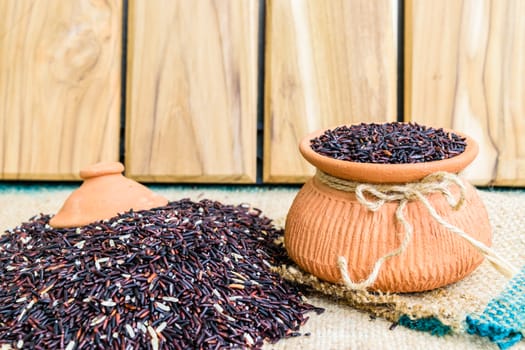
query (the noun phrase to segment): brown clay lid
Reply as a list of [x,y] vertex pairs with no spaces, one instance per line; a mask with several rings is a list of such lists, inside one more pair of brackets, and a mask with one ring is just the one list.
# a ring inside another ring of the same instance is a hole
[[368,183],[404,183],[418,181],[426,176],[438,171],[444,171],[452,173],[458,173],[471,163],[478,154],[479,148],[475,140],[468,136],[459,132],[443,128],[446,132],[452,132],[466,139],[466,149],[461,153],[453,157],[441,160],[417,163],[399,164],[362,163],[336,159],[325,156],[318,153],[313,150],[310,145],[311,140],[323,134],[327,129],[319,130],[310,134],[303,138],[299,145],[299,149],[304,158],[318,169],[330,175],[347,180]]
[[84,181],[81,186],[70,194],[57,214],[51,219],[49,224],[55,228],[74,227],[82,226],[100,220],[108,219],[131,209],[138,211],[166,205],[169,200],[154,193],[146,187],[133,180],[127,178],[122,175],[125,166],[118,162],[107,162],[92,165],[81,170],[80,175]]

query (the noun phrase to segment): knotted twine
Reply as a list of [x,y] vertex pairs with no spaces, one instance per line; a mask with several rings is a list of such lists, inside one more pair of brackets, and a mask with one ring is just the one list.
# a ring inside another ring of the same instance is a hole
[[[428,200],[427,195],[434,193],[438,193],[443,195],[453,210],[460,210],[465,204],[466,187],[457,175],[447,172],[436,172],[429,175],[418,182],[413,182],[402,184],[375,184],[354,182],[335,177],[318,170],[316,176],[321,182],[330,187],[345,192],[354,193],[359,203],[374,212],[378,210],[387,202],[398,202],[395,214],[397,220],[402,223],[405,231],[404,239],[398,248],[384,255],[377,260],[369,276],[361,282],[353,282],[349,276],[347,259],[342,256],[338,256],[338,266],[340,270],[344,285],[348,288],[356,290],[363,290],[371,286],[377,278],[381,267],[386,260],[401,254],[405,251],[411,241],[413,233],[413,228],[406,218],[404,212],[406,205],[409,201],[420,201],[428,211],[431,217],[448,230],[467,241],[487,259],[498,272],[509,278],[517,274],[519,270],[506,261],[494,251],[481,242],[473,238],[457,226],[451,224],[438,214],[432,203]],[[459,197],[455,198],[450,189],[451,185],[459,187]]]

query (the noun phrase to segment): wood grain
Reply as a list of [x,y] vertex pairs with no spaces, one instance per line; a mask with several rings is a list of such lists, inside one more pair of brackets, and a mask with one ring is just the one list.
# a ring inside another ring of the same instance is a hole
[[266,29],[265,122],[263,178],[267,182],[302,182],[313,173],[313,167],[303,160],[298,151],[298,143],[304,136],[318,129],[353,123],[396,120],[396,46],[396,31],[397,21],[395,17],[397,1],[391,0],[368,1],[364,0],[334,0],[330,1],[314,0],[275,0],[268,1]]
[[525,92],[525,2],[518,0],[486,1],[458,1],[454,0],[436,1],[408,0],[406,10],[407,27],[406,36],[406,68],[405,115],[412,120],[425,124],[453,128],[468,134],[475,138],[480,145],[480,153],[476,160],[465,172],[465,176],[476,185],[525,185]]
[[187,182],[254,182],[256,177],[256,142],[258,1],[188,1],[184,0],[162,1],[136,0],[130,3],[127,111],[126,161],[128,176],[146,181]]
[[119,160],[119,125],[122,7],[122,0],[100,1],[74,0],[2,0],[0,7],[0,179],[56,180],[61,179],[78,179],[78,170],[86,165],[100,161]]

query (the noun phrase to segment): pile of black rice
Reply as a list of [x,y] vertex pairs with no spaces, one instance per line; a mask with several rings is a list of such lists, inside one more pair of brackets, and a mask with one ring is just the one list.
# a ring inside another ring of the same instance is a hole
[[260,211],[247,205],[231,206],[208,200],[197,202],[184,199],[153,210],[123,213],[114,218],[77,228],[55,229],[48,225],[50,215],[39,215],[0,236],[0,343],[21,349],[190,349],[261,348],[265,342],[273,343],[284,337],[301,335],[299,328],[307,321],[307,311],[324,311],[307,303],[300,291],[272,271],[270,267],[289,262],[284,248],[274,242],[283,234]]

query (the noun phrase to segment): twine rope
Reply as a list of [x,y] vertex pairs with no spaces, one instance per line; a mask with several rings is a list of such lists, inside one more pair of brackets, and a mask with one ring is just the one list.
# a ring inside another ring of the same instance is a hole
[[[475,239],[456,226],[451,224],[438,214],[426,195],[433,193],[440,193],[445,197],[448,203],[454,210],[458,210],[465,205],[466,186],[457,175],[447,172],[438,172],[428,175],[420,181],[398,185],[386,184],[374,184],[354,182],[335,177],[318,170],[316,176],[320,181],[328,186],[338,190],[355,194],[358,201],[368,209],[375,212],[388,202],[399,202],[395,214],[397,220],[402,223],[405,233],[402,243],[398,248],[384,255],[377,260],[369,276],[361,282],[353,282],[348,273],[348,263],[345,257],[339,256],[337,261],[345,287],[358,290],[365,289],[373,285],[379,274],[380,268],[386,260],[401,254],[405,251],[411,241],[413,234],[413,228],[406,218],[404,212],[408,201],[420,201],[429,212],[433,219],[448,230],[464,239],[480,252],[492,265],[496,270],[508,278],[514,276],[519,270],[506,261],[494,251],[481,242]],[[452,184],[459,188],[459,195],[456,199],[450,189]]]

